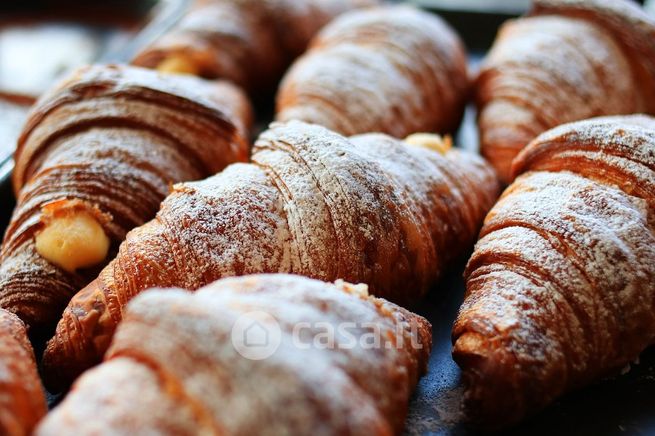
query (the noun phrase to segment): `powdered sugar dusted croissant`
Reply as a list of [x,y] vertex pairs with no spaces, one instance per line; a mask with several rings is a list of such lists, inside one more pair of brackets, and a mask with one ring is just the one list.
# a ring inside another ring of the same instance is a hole
[[621,368],[639,356],[640,352],[655,341],[655,119],[643,116],[600,118],[564,125],[541,135],[522,152],[514,163],[514,174],[519,176],[506,191],[487,217],[478,244],[466,270],[467,294],[453,331],[454,357],[463,371],[470,414],[482,425],[493,427],[509,425],[544,407],[561,394]]
[[40,100],[31,113],[18,144],[13,180],[18,202],[4,239],[0,256],[0,306],[16,313],[29,325],[45,325],[56,321],[73,293],[88,283],[108,261],[129,230],[152,218],[173,182],[203,178],[216,172],[232,162],[246,160],[248,156],[247,130],[250,122],[250,105],[241,91],[226,83],[210,83],[190,77],[164,77],[155,72],[134,67],[116,66],[94,66],[79,70]]
[[565,123],[601,115],[624,114],[644,112],[655,113],[655,20],[644,12],[637,4],[629,0],[535,0],[532,15],[504,24],[492,49],[483,65],[476,84],[482,153],[494,166],[503,180],[510,182],[510,167],[513,157],[541,132]]
[[0,308],[0,434],[8,436],[22,436],[30,435],[37,422],[45,415],[47,410],[45,398],[41,385],[32,348],[29,342],[23,322],[15,315]]
[[293,59],[304,51],[311,37],[335,16],[350,9],[377,4],[377,0],[208,0],[198,1],[187,15],[168,33],[138,55],[133,62],[138,65],[176,72],[186,72],[209,78],[223,78],[234,82],[251,92],[265,90],[276,84],[286,67]]
[[[37,430],[38,436],[77,433],[137,434],[149,433],[179,435],[211,434],[386,435],[402,432],[409,398],[421,374],[425,371],[431,345],[430,325],[425,319],[384,300],[368,296],[364,287],[344,283],[330,284],[298,276],[282,275],[256,275],[217,281],[193,294],[178,290],[148,291],[130,303],[104,363],[82,376],[62,404],[55,409]],[[262,329],[271,344],[262,355],[246,343],[248,328]],[[331,345],[317,345],[317,339],[332,336]],[[378,337],[378,345],[364,336]]]
[[370,132],[383,132],[400,138],[416,132],[453,131],[460,122],[469,86],[465,50],[458,36],[445,22],[435,15],[407,6],[389,6],[346,13],[327,25],[312,42],[310,50],[293,65],[281,83],[277,98],[277,120],[297,119],[319,124],[346,135]]
[[251,164],[235,164],[215,176],[200,182],[176,185],[154,220],[129,233],[115,260],[103,270],[98,278],[73,298],[46,350],[44,361],[50,384],[65,383],[100,359],[107,347],[127,301],[143,290],[153,286],[173,286],[196,289],[222,277],[258,273],[288,272],[329,281],[339,279],[369,284],[372,293],[398,302],[408,302],[422,297],[442,274],[449,262],[467,249],[476,237],[481,221],[498,194],[498,184],[491,169],[477,156],[452,150],[443,155],[436,151],[409,145],[385,135],[366,135],[347,139],[324,128],[299,122],[276,124],[256,142]]

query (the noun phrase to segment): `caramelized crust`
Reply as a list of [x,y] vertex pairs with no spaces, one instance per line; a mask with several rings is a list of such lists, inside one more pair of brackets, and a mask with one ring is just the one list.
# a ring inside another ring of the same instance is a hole
[[277,98],[277,119],[283,121],[296,119],[319,124],[345,135],[372,132],[382,132],[401,138],[416,132],[447,132],[456,129],[461,119],[469,86],[465,49],[457,34],[439,17],[408,6],[390,6],[370,10],[349,12],[336,19],[323,29],[313,41],[310,50],[293,65],[281,83]]
[[377,4],[377,0],[200,0],[173,29],[142,52],[132,61],[136,65],[154,68],[171,59],[181,59],[197,74],[203,77],[227,79],[243,87],[250,92],[267,90],[276,84],[287,65],[304,51],[311,37],[334,17],[347,10]]
[[[209,434],[388,435],[402,433],[409,398],[419,378],[425,372],[431,345],[430,325],[425,319],[384,300],[368,296],[360,287],[341,282],[335,285],[292,275],[257,275],[220,280],[194,293],[177,290],[158,290],[146,292],[130,303],[104,363],[82,376],[64,402],[49,415],[37,431],[37,435],[53,435],[74,432],[108,434]],[[280,345],[269,358],[252,360],[240,355],[233,344],[232,328],[245,314],[260,311],[272,316],[280,330]],[[351,336],[336,334],[333,347],[318,347],[310,339],[330,328],[334,331],[356,320],[356,325],[346,331]],[[364,337],[373,325],[382,339],[378,347],[364,346]],[[301,325],[307,326],[303,340],[296,330]],[[122,401],[112,401],[119,395]]]
[[248,156],[247,130],[250,123],[250,108],[245,96],[232,85],[219,82],[210,84],[199,79],[165,76],[135,67],[95,66],[79,70],[58,87],[43,97],[33,110],[19,139],[13,180],[18,202],[4,239],[0,256],[0,306],[18,314],[28,325],[43,326],[55,321],[75,291],[87,284],[109,260],[105,260],[91,268],[69,271],[48,261],[37,252],[33,238],[47,223],[47,215],[54,211],[68,212],[83,211],[100,224],[111,243],[110,256],[114,254],[128,231],[152,218],[173,182],[197,179],[213,174],[232,162],[246,160]]
[[0,308],[0,434],[8,436],[25,436],[30,435],[37,422],[46,414],[47,407],[36,365],[33,351],[26,334],[25,326],[17,316]]
[[196,289],[222,277],[258,273],[288,272],[328,281],[338,279],[367,283],[375,295],[405,303],[419,299],[436,282],[452,259],[464,253],[476,237],[482,218],[494,202],[498,192],[498,184],[491,169],[477,156],[452,150],[446,154],[409,145],[382,134],[354,137],[350,140],[321,127],[297,122],[274,124],[256,143],[251,164],[234,164],[215,176],[200,182],[177,184],[154,220],[130,232],[115,259],[101,272],[99,277],[74,297],[59,324],[54,338],[49,343],[44,359],[49,384],[65,383],[100,359],[107,347],[127,301],[145,289],[156,286]]
[[655,119],[643,116],[599,118],[565,125],[540,135],[514,161],[514,174],[518,176],[487,216],[481,235],[466,271],[467,293],[453,330],[453,356],[462,368],[467,387],[466,396],[471,417],[483,426],[495,428],[512,424],[544,407],[559,395],[621,368],[637,358],[644,349],[655,341]]
[[655,21],[631,0],[535,0],[532,15],[508,22],[502,27],[491,51],[485,60],[478,77],[476,86],[482,154],[490,161],[504,181],[511,182],[510,167],[513,158],[537,135],[560,124],[602,115],[627,114],[646,112],[655,114]]

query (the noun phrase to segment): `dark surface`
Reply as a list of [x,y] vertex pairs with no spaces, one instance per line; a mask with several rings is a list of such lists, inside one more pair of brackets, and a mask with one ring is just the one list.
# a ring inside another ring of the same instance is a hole
[[499,27],[508,19],[513,17],[509,15],[471,12],[469,13],[461,13],[443,10],[445,11],[438,11],[439,15],[451,24],[458,32],[468,49],[473,52],[486,52],[491,46]]
[[0,184],[0,228],[3,235],[9,220],[11,211],[12,211],[15,204],[14,198],[9,181],[7,180]]
[[[538,415],[505,434],[557,435],[642,435],[655,434],[655,349],[644,352],[639,364],[633,366],[627,374],[599,382],[584,389],[569,394]],[[467,435],[477,433],[465,425],[460,406],[463,391],[460,381],[460,371],[450,357],[450,330],[458,308],[463,298],[464,286],[461,276],[464,266],[462,261],[416,310],[428,318],[433,324],[433,351],[431,356],[429,372],[421,381],[412,401],[410,413],[407,424],[407,434]],[[506,17],[498,15],[478,14],[458,14],[450,12],[444,16],[463,34],[467,36],[467,45],[475,52],[487,49],[491,44],[497,27]],[[474,113],[469,110],[458,138],[459,142],[467,148],[476,148]],[[0,184],[0,230],[4,229],[13,205],[13,199],[8,183]],[[269,108],[260,108],[259,114],[270,113]],[[51,406],[56,401],[56,397],[50,397]],[[480,56],[472,56],[475,64]],[[42,345],[35,344],[38,352]]]

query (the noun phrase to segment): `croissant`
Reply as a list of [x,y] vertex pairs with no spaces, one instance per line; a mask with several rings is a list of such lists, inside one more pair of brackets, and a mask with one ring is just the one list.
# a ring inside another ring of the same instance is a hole
[[0,434],[7,436],[25,436],[30,435],[37,422],[46,414],[47,407],[36,365],[34,354],[26,333],[25,325],[17,316],[0,308]]
[[152,218],[173,182],[203,178],[224,168],[228,163],[247,160],[249,147],[245,136],[250,120],[249,104],[242,92],[227,83],[209,83],[190,77],[165,77],[149,70],[122,66],[94,66],[79,70],[61,85],[43,97],[33,110],[18,142],[13,177],[17,206],[5,235],[0,254],[0,306],[17,314],[29,325],[46,326],[55,322],[73,294],[92,280],[116,250],[128,231]]
[[[83,375],[63,402],[39,426],[36,435],[83,434],[144,434],[181,435],[214,434],[381,435],[400,434],[403,428],[409,398],[420,376],[425,372],[431,346],[431,326],[425,319],[387,301],[369,296],[364,285],[332,284],[293,275],[271,274],[222,279],[194,293],[178,290],[155,290],[144,293],[131,302],[103,364]],[[259,337],[248,331],[260,328]]]
[[276,0],[272,1],[252,0],[198,0],[183,19],[166,34],[136,56],[133,64],[168,71],[194,74],[208,78],[224,78],[241,86],[252,93],[268,90],[277,83],[284,70],[293,59],[303,52],[312,36],[335,16],[347,10],[376,4],[379,0]]
[[434,150],[408,145],[382,134],[365,135],[348,139],[321,127],[298,122],[274,124],[256,143],[251,164],[234,164],[204,182],[177,184],[154,220],[130,232],[115,258],[100,274],[98,278],[75,296],[64,313],[44,355],[44,366],[49,387],[60,388],[85,369],[99,361],[107,347],[127,301],[144,289],[156,286],[196,289],[222,277],[259,273],[293,273],[328,281],[338,279],[368,283],[373,294],[404,303],[419,299],[433,285],[453,258],[461,255],[475,240],[481,221],[498,194],[498,183],[491,168],[476,155],[450,150],[443,156]]
[[284,121],[296,119],[319,124],[345,135],[369,132],[382,132],[401,138],[415,132],[429,131],[447,132],[455,130],[461,120],[469,88],[465,49],[457,34],[438,16],[407,6],[389,6],[343,14],[324,28],[312,42],[310,50],[295,62],[282,81],[277,97],[277,120]]
[[512,160],[522,148],[542,132],[565,123],[603,115],[642,113],[655,113],[655,20],[643,11],[635,2],[628,0],[535,0],[532,15],[508,22],[502,28],[490,53],[484,62],[476,83],[481,151],[505,182],[510,182],[510,168]]
[[478,243],[466,269],[466,296],[453,330],[453,356],[462,369],[467,388],[466,401],[473,420],[486,427],[500,427],[512,424],[544,407],[559,395],[620,369],[638,357],[640,352],[655,341],[655,117],[634,116],[598,118],[564,125],[541,135],[519,154],[513,165],[513,175],[520,175],[504,193],[487,217]]

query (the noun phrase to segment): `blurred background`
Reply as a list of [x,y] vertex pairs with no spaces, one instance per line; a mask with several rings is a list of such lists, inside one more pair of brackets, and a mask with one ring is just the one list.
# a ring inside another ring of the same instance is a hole
[[[7,183],[12,167],[11,155],[18,135],[31,104],[61,76],[78,66],[94,62],[127,62],[142,48],[162,34],[178,21],[191,4],[191,0],[3,0],[0,3],[0,197],[11,196]],[[438,13],[453,25],[463,38],[469,50],[473,65],[479,62],[492,43],[498,28],[505,20],[523,13],[529,8],[530,0],[405,0]],[[462,143],[472,142],[475,133],[472,122],[469,129],[464,131]],[[655,0],[646,0],[647,7],[655,14]]]

